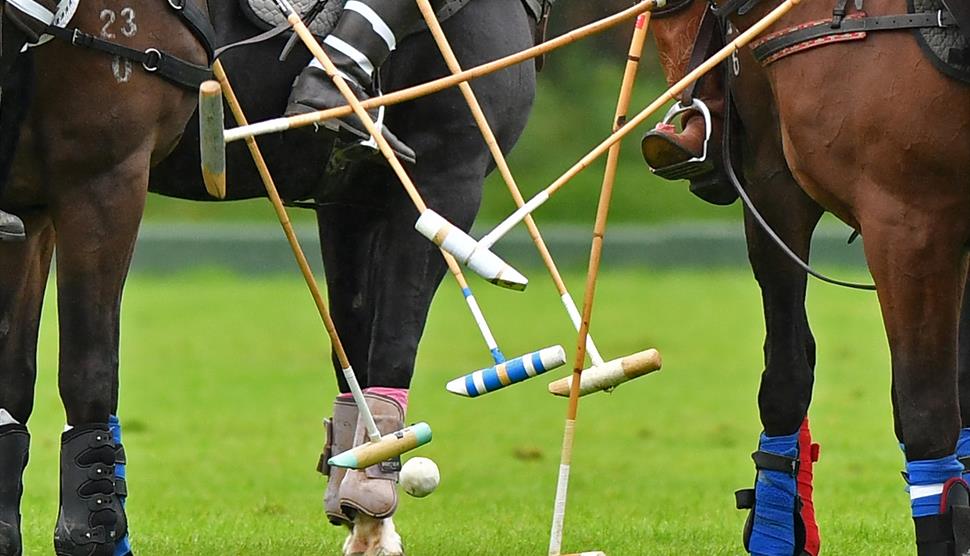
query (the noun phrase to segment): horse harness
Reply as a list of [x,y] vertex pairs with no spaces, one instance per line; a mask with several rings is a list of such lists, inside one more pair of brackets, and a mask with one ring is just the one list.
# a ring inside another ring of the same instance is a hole
[[[149,48],[143,51],[131,48],[93,36],[75,27],[58,27],[51,24],[45,33],[78,47],[87,48],[132,61],[141,65],[145,71],[159,76],[173,83],[189,89],[197,90],[201,83],[212,78],[211,67],[197,65],[167,53],[158,48]],[[215,32],[207,14],[190,0],[166,0],[167,4],[179,17],[206,50],[209,65],[214,59]]]

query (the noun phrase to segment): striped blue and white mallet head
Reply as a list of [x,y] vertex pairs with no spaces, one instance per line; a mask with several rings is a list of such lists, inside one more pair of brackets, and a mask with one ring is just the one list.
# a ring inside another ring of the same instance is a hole
[[224,133],[224,118],[223,93],[220,82],[210,80],[202,83],[199,92],[200,153],[203,178],[206,189],[211,196],[220,199],[224,199],[226,195],[226,151]]
[[447,391],[460,395],[470,397],[477,397],[529,379],[559,367],[565,363],[566,355],[563,347],[558,345],[539,350],[484,369],[481,369],[450,381],[446,386]]
[[429,209],[423,212],[414,227],[417,231],[489,282],[511,290],[523,291],[528,283],[528,279],[495,254],[489,249],[433,211]]
[[[584,396],[592,393],[611,389],[623,383],[659,370],[662,365],[662,359],[660,353],[655,349],[649,349],[624,357],[609,361],[601,365],[591,367],[581,372],[579,396]],[[548,384],[549,392],[555,395],[569,397],[572,378],[572,374]]]

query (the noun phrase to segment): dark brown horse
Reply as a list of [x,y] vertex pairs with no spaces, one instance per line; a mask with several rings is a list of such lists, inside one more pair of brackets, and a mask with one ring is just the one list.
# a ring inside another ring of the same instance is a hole
[[[960,306],[967,277],[966,253],[970,191],[963,180],[970,163],[967,96],[970,90],[939,72],[921,52],[910,30],[870,33],[863,42],[831,44],[786,57],[764,67],[745,48],[729,69],[741,131],[743,170],[748,194],[782,238],[802,259],[807,259],[811,234],[824,206],[864,235],[866,255],[877,286],[893,358],[893,401],[897,435],[905,450],[920,555],[964,553],[959,538],[968,525],[964,518],[967,498],[957,458],[970,455],[967,444],[970,403],[966,386],[958,395],[957,371],[967,372],[966,350],[957,361]],[[755,554],[791,554],[793,550],[814,552],[806,541],[807,520],[799,519],[793,458],[806,462],[796,437],[811,396],[814,347],[804,310],[805,273],[783,255],[746,212],[750,259],[763,293],[767,326],[766,361],[759,401],[765,433],[755,459],[759,472],[756,488],[743,496],[754,509],[746,535],[746,548]],[[847,2],[814,2],[793,11],[770,32],[815,20],[834,30]],[[868,15],[898,15],[907,12],[904,1],[865,1]],[[772,7],[763,2],[745,16],[731,20],[741,30]],[[926,99],[946,99],[953,108],[941,119],[928,110]],[[697,1],[680,17],[696,16],[708,7]],[[759,3],[749,1],[742,12]]]
[[[61,503],[55,538],[57,554],[113,555],[127,528],[119,497],[124,495],[123,481],[114,474],[114,463],[123,463],[123,454],[108,423],[118,407],[118,341],[121,296],[147,192],[150,168],[172,151],[194,109],[196,93],[151,73],[139,63],[56,40],[34,49],[17,61],[16,85],[5,87],[3,101],[5,146],[11,146],[11,125],[24,122],[1,206],[24,217],[28,237],[23,243],[0,243],[0,522],[0,555],[20,554],[19,509],[22,470],[26,463],[29,437],[26,426],[32,412],[38,330],[42,300],[52,260],[56,253],[60,338],[58,383],[70,430],[63,434],[61,457]],[[155,0],[130,0],[124,3],[107,1],[82,1],[71,23],[82,32],[143,53],[150,49],[205,67],[207,51],[169,3]],[[150,70],[158,58],[144,64]],[[11,116],[21,108],[22,119]]]

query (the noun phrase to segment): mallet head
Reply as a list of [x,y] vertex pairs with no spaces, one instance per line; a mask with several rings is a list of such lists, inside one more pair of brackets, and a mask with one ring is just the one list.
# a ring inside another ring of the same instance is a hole
[[[613,388],[623,383],[658,370],[662,367],[662,359],[659,352],[655,349],[650,349],[624,357],[609,361],[600,366],[594,366],[582,372],[580,382],[580,396]],[[551,394],[569,397],[572,379],[572,374],[549,384],[548,389]]]
[[432,432],[430,426],[423,421],[383,436],[376,442],[369,442],[333,456],[328,461],[329,465],[339,467],[355,469],[363,469],[392,458],[430,442],[432,438]]
[[473,238],[433,211],[429,209],[423,212],[415,225],[416,230],[489,282],[510,289],[520,291],[525,290],[529,280],[491,251],[481,245]]
[[565,363],[566,355],[562,346],[553,346],[483,369],[476,371],[450,381],[446,386],[447,390],[456,394],[469,397],[476,397],[528,379],[559,367]]
[[226,155],[225,150],[223,92],[218,81],[206,81],[200,86],[199,97],[200,152],[202,173],[206,189],[211,196],[220,199],[224,199],[226,195]]

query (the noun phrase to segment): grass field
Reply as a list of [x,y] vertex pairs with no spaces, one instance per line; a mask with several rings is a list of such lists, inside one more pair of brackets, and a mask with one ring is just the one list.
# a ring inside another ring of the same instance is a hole
[[[326,524],[320,507],[324,480],[313,471],[322,441],[321,423],[335,391],[322,329],[297,275],[253,280],[214,271],[163,278],[136,275],[128,285],[122,342],[122,413],[129,459],[129,512],[137,554],[295,555],[337,553],[343,532]],[[602,351],[612,357],[655,345],[664,352],[665,370],[608,394],[586,397],[581,405],[565,542],[569,550],[601,549],[612,555],[742,554],[739,541],[744,515],[733,509],[733,490],[751,485],[754,473],[750,458],[760,430],[755,404],[763,333],[759,293],[748,272],[740,270],[715,273],[608,273],[601,279],[593,330]],[[435,303],[414,380],[409,420],[427,420],[434,429],[434,442],[416,453],[436,459],[443,477],[439,490],[428,499],[403,499],[397,520],[411,556],[545,554],[566,403],[545,393],[544,378],[475,400],[454,397],[442,388],[448,379],[486,364],[489,359],[453,285],[446,282]],[[913,554],[908,503],[899,474],[902,459],[890,429],[888,354],[874,296],[813,284],[810,294],[811,317],[820,348],[812,426],[823,453],[816,470],[817,503],[826,554]],[[36,410],[31,422],[33,445],[23,504],[27,555],[49,554],[57,504],[56,457],[63,414],[55,387],[56,344],[53,300],[49,300],[42,340]],[[545,278],[533,270],[533,286],[524,295],[500,291],[477,281],[477,292],[508,356],[561,342],[570,352],[575,339]],[[568,279],[577,289],[582,277],[573,273]]]

